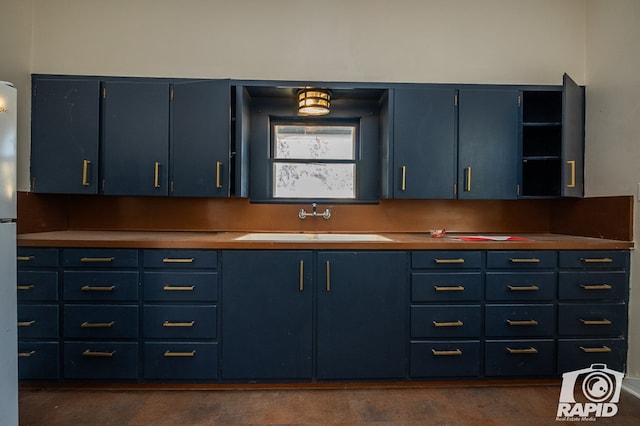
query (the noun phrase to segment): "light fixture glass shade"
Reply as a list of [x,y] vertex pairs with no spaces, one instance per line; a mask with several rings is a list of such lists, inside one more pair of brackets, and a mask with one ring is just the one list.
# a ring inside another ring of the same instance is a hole
[[330,92],[327,90],[311,88],[305,88],[298,91],[298,113],[301,115],[324,115],[330,113]]

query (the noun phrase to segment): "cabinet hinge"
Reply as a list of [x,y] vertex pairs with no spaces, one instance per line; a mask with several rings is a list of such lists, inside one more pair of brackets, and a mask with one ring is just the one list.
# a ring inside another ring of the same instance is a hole
[[105,99],[106,99],[107,95],[106,87],[103,87],[102,90],[102,98]]
[[517,98],[518,106],[519,107],[521,107],[521,95],[518,95],[518,100]]

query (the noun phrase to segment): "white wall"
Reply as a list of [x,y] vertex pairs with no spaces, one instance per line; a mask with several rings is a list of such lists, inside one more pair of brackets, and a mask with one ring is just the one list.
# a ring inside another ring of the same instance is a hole
[[[586,11],[586,83],[587,87],[586,170],[585,188],[587,196],[614,195],[637,195],[640,180],[640,71],[640,2],[636,0],[588,0]],[[628,376],[640,378],[640,253],[632,251],[631,286],[632,297],[629,309],[629,329]],[[640,204],[635,203],[634,241],[638,241]]]

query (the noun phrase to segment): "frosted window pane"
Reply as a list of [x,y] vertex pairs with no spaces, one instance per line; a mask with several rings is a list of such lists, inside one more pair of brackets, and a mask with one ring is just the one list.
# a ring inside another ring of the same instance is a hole
[[351,199],[355,198],[355,164],[291,163],[274,163],[274,198],[332,198]]
[[274,159],[313,159],[336,160],[355,160],[355,126],[311,126],[289,125],[274,125]]

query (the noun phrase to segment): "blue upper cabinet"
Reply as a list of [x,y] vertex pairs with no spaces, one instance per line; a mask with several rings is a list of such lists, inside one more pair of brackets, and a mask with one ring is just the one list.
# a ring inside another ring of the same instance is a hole
[[400,199],[451,199],[455,197],[456,163],[456,115],[455,100],[456,90],[449,88],[431,88],[418,86],[409,88],[397,88],[393,90],[393,167],[390,175],[393,198]]
[[229,80],[209,80],[193,82],[173,83],[171,134],[171,175],[170,196],[201,196],[220,197],[229,196],[231,175],[230,156],[231,91]]
[[562,159],[565,170],[563,174],[562,187],[562,195],[568,197],[582,197],[584,194],[584,129],[585,125],[584,112],[585,97],[584,90],[580,87],[565,73],[563,78],[562,131]]
[[502,89],[464,89],[459,90],[458,153],[458,199],[515,199],[518,195],[518,162],[519,120],[519,94],[518,90]]
[[146,81],[105,81],[103,85],[103,134],[101,160],[103,173],[102,192],[106,195],[127,195],[164,196],[168,195],[169,156],[169,120],[170,84],[166,82]]
[[32,93],[32,128],[31,191],[44,193],[97,194],[98,188],[99,105],[100,101],[100,83],[96,80],[68,79],[51,79],[34,77]]

